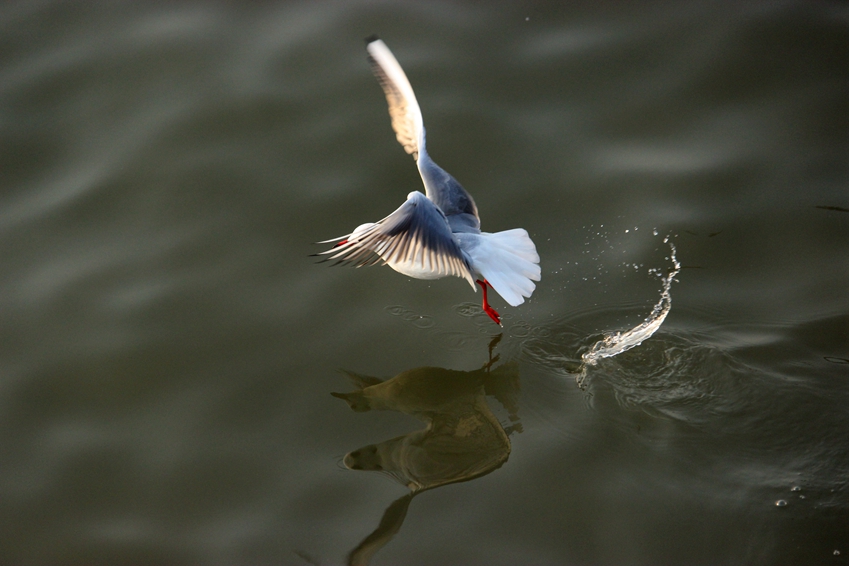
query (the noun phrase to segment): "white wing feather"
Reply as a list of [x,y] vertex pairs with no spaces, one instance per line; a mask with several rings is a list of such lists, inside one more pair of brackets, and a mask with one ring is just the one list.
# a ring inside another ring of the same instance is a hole
[[382,40],[375,38],[366,45],[372,70],[379,82],[386,96],[393,129],[396,133],[396,137],[407,153],[418,159],[420,149],[424,147],[424,132],[422,115],[411,85],[402,68],[392,53]]

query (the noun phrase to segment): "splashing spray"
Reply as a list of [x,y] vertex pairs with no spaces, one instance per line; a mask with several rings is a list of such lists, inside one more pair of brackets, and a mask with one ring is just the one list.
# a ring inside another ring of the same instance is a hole
[[659,301],[654,307],[650,315],[639,325],[629,330],[609,334],[593,345],[590,349],[582,355],[582,362],[576,380],[581,387],[586,376],[587,366],[597,365],[598,360],[615,356],[639,345],[644,341],[652,336],[663,323],[671,308],[671,299],[670,288],[673,280],[682,267],[676,257],[676,249],[668,236],[664,238],[664,242],[670,246],[673,269],[667,276],[662,279],[663,283],[662,293]]

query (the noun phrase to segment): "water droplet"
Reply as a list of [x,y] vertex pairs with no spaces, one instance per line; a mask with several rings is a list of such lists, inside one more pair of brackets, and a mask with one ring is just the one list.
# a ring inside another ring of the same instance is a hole
[[839,556],[840,555],[840,551],[838,550],[834,550],[833,554],[836,556]]
[[799,498],[801,499],[805,499],[805,495],[800,495]]
[[784,500],[777,500],[774,504],[778,507],[783,507],[787,505],[787,502]]
[[791,489],[792,492],[796,492],[801,491],[801,487],[799,486],[793,486]]

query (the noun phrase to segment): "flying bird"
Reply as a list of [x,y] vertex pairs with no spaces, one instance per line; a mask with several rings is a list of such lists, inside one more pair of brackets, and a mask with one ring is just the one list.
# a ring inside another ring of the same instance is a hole
[[477,206],[472,197],[454,178],[431,159],[425,148],[425,130],[420,109],[409,80],[393,54],[382,40],[373,35],[365,40],[369,63],[386,96],[393,129],[400,144],[415,160],[427,194],[413,190],[399,208],[378,222],[362,224],[349,234],[319,243],[323,244],[334,243],[334,247],[315,255],[358,267],[366,265],[386,264],[396,271],[414,278],[426,280],[452,276],[465,278],[476,292],[475,283],[481,287],[483,294],[482,308],[495,323],[501,325],[501,316],[488,303],[487,288],[493,288],[510,306],[518,306],[532,294],[541,275],[538,252],[526,230],[520,228],[493,233],[481,232]]

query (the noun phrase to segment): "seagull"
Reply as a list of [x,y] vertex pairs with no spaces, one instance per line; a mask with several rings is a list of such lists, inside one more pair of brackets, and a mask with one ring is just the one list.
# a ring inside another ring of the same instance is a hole
[[405,202],[396,210],[378,222],[362,224],[345,236],[323,241],[318,244],[335,244],[329,249],[314,255],[326,257],[322,260],[357,266],[384,264],[409,277],[428,280],[451,276],[465,278],[476,292],[475,283],[481,287],[483,294],[482,310],[497,324],[501,326],[501,316],[488,303],[487,288],[492,288],[511,306],[518,306],[534,292],[535,282],[540,280],[539,254],[527,231],[520,228],[493,233],[481,232],[477,206],[472,197],[457,180],[434,162],[426,151],[422,114],[411,85],[404,71],[385,43],[375,35],[365,39],[369,63],[386,96],[392,126],[398,141],[415,160],[425,188],[425,194],[415,191],[409,193]]

